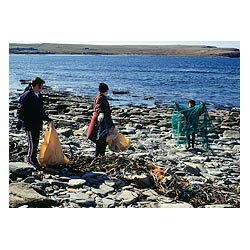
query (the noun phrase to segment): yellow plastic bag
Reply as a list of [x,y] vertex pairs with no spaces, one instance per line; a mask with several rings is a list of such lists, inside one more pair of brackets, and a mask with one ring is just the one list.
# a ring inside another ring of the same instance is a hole
[[39,160],[41,166],[44,167],[51,165],[65,164],[69,163],[69,159],[64,155],[62,149],[56,130],[54,126],[50,123],[44,135],[44,140],[42,144],[40,149]]
[[120,133],[117,128],[112,128],[111,130],[110,128],[109,134],[106,139],[107,144],[110,150],[115,152],[119,152],[127,150],[130,146],[131,144],[131,140],[125,136]]

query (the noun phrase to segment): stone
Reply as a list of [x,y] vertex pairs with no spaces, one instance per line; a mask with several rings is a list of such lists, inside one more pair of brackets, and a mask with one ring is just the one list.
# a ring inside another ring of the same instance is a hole
[[105,180],[109,180],[109,179],[106,174],[107,173],[99,172],[88,172],[84,174],[81,178],[85,179],[88,185],[92,186],[93,185],[97,185],[104,182]]
[[131,182],[142,188],[148,188],[152,186],[151,180],[150,180],[149,176],[148,176],[144,174],[140,174],[142,175],[137,175],[125,176],[126,180],[127,179]]
[[190,204],[184,202],[176,203],[163,203],[159,202],[158,205],[159,208],[192,208],[194,207]]
[[119,200],[122,204],[127,205],[133,204],[137,199],[138,197],[137,193],[134,192],[129,190],[124,190],[117,196],[117,200]]
[[228,204],[215,204],[211,205],[205,205],[205,208],[233,208],[233,206]]
[[80,128],[79,129],[74,131],[73,134],[75,136],[81,136],[85,135],[86,137],[87,133],[88,127],[86,124],[84,127]]
[[[71,201],[78,200],[89,200],[90,198],[90,196],[84,192],[80,191],[78,191],[70,193],[70,199]],[[90,199],[93,200],[93,199],[94,198]]]
[[96,203],[94,199],[89,197],[88,198],[80,200],[76,200],[76,203],[80,205],[82,207],[95,207],[96,205]]
[[107,198],[103,198],[102,200],[103,206],[108,208],[111,207],[109,208],[115,207],[116,202],[114,200]]
[[199,176],[200,174],[200,170],[198,168],[188,165],[187,164],[184,168],[185,171],[194,175]]
[[64,128],[60,128],[56,130],[58,135],[65,135],[63,136],[68,137],[72,135],[73,135],[73,130],[72,129]]
[[9,162],[9,171],[14,174],[21,177],[25,177],[29,176],[32,172],[36,170],[35,167],[27,163],[23,162]]
[[113,189],[115,188],[106,185],[106,183],[105,185],[104,183],[100,185],[98,189],[94,188],[92,188],[92,191],[97,194],[99,194],[103,196],[104,196],[109,193],[115,190]]
[[19,206],[27,205],[30,207],[50,207],[56,204],[55,200],[49,198],[40,194],[31,187],[28,183],[22,183],[24,182],[20,183],[11,183],[9,186],[9,206],[12,208],[21,207]]
[[104,182],[107,186],[114,187],[116,184],[116,182],[111,180],[104,180]]
[[48,182],[53,186],[56,186],[66,188],[68,185],[68,183],[66,182],[55,180],[51,179],[53,180],[49,179],[48,178]]
[[35,182],[35,177],[34,176],[30,176],[26,178],[22,181],[26,183],[31,183]]
[[82,179],[70,179],[68,182],[68,186],[70,187],[77,188],[82,187],[86,182],[86,180]]
[[240,139],[240,131],[234,130],[225,130],[223,133],[223,137],[227,138],[227,137],[235,139]]

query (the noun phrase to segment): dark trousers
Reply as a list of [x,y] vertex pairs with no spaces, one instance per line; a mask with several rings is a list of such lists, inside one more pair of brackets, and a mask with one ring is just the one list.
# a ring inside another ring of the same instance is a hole
[[96,146],[95,157],[100,156],[98,155],[103,156],[105,155],[106,146],[107,146],[106,142],[106,138],[106,137],[99,140],[96,142]]
[[34,130],[30,131],[26,131],[28,142],[28,151],[27,162],[33,165],[38,163],[37,156],[37,150],[39,141],[40,131],[41,130]]
[[[190,147],[190,142],[192,142],[192,148],[194,148],[195,140],[195,133],[190,134],[192,135],[189,134],[187,137],[188,141],[188,147]],[[192,139],[189,138],[192,137]]]

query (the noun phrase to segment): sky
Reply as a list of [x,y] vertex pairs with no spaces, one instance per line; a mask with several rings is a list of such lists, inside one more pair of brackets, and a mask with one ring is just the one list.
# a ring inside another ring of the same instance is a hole
[[204,45],[220,47],[229,48],[235,48],[240,49],[240,41],[87,41],[82,43],[98,44],[117,45],[163,45]]
[[[48,40],[43,40],[39,42],[43,43],[44,42],[61,43],[65,44],[66,43],[78,44],[76,43],[85,44],[106,45],[199,45],[214,46],[224,48],[235,48],[240,49],[240,41],[113,41],[77,41],[67,40],[65,37],[65,40],[57,41],[55,40],[51,41],[48,37]],[[19,40],[15,40],[12,42],[19,43],[31,43],[35,41]]]

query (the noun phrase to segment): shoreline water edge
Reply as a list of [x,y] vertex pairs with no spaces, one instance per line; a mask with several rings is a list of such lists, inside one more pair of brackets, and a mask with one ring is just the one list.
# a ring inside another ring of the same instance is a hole
[[[78,96],[65,92],[52,90],[48,88],[43,93],[45,109],[54,122],[64,153],[71,160],[68,165],[46,167],[41,170],[36,170],[24,162],[27,151],[27,144],[25,132],[15,130],[17,108],[20,92],[11,92],[9,102],[9,207],[68,207],[77,208],[81,207],[110,208],[118,207],[125,208],[129,207],[138,208],[187,208],[200,207],[209,208],[218,207],[227,208],[240,207],[240,108],[233,108],[229,110],[216,109],[208,111],[217,134],[217,138],[212,138],[211,148],[213,152],[208,152],[198,143],[195,148],[188,150],[184,147],[177,147],[172,134],[171,118],[174,106],[135,106],[127,107],[113,106],[111,101],[112,117],[116,126],[122,134],[130,138],[132,142],[130,147],[126,152],[116,153],[107,150],[105,158],[94,158],[95,144],[88,140],[85,134],[93,113],[93,98],[86,96]],[[163,175],[161,179],[157,174],[159,169]],[[42,134],[39,143],[39,148],[43,140]],[[47,127],[44,123],[43,133]]]

